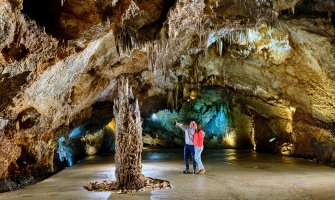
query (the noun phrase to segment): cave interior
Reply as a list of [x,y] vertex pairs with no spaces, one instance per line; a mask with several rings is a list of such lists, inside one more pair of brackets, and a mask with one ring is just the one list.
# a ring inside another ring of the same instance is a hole
[[117,79],[121,76],[127,77],[138,102],[141,113],[143,150],[150,152],[154,149],[176,150],[184,148],[184,132],[176,126],[176,121],[186,125],[195,120],[205,132],[204,145],[206,149],[216,150],[229,149],[242,150],[249,153],[267,153],[272,155],[306,159],[335,167],[335,0],[160,0],[86,0],[5,0],[0,3],[0,125],[0,183],[0,192],[16,190],[35,183],[77,163],[83,159],[97,155],[113,154],[115,150],[116,121],[113,112],[117,90]]

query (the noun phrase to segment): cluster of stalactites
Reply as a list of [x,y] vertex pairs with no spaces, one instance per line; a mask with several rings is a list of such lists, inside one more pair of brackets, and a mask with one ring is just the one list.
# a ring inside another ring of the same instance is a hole
[[146,44],[146,49],[148,60],[148,66],[150,71],[154,71],[158,68],[167,69],[167,67],[173,64],[172,62],[171,64],[172,58],[170,58],[171,54],[169,52],[168,44],[161,42],[163,41],[157,40],[156,41],[149,43]]
[[131,56],[132,49],[139,49],[144,51],[147,53],[148,67],[149,71],[155,71],[158,69],[163,69],[163,71],[173,64],[173,58],[171,53],[169,53],[169,44],[165,43],[160,40],[145,42],[139,40],[123,28],[119,28],[118,31],[115,31],[115,39],[118,55],[126,55]]
[[146,45],[146,43],[141,41],[138,39],[137,38],[135,33],[131,34],[125,27],[119,27],[121,28],[117,28],[114,32],[115,36],[115,41],[117,49],[117,52],[119,55],[124,54],[131,55],[131,51],[134,49],[143,49]]
[[[178,18],[178,12],[182,12],[177,10],[177,16],[173,17],[170,16],[168,23],[169,23],[169,28],[168,35],[169,39],[165,38],[160,38],[154,41],[144,42],[140,41],[136,35],[136,31],[132,31],[128,29],[123,26],[115,30],[115,36],[116,44],[119,55],[124,54],[130,55],[133,48],[139,49],[143,50],[147,52],[148,65],[149,71],[156,71],[157,69],[161,69],[165,75],[167,71],[173,64],[177,59],[179,54],[177,51],[183,39],[176,34],[181,27],[177,24],[180,20]],[[199,35],[199,47],[205,47],[207,39],[208,32],[205,31],[203,24],[203,10],[205,7],[203,0],[200,1],[192,1],[192,10],[189,10],[187,16],[193,21],[191,22],[196,24],[196,27],[190,27],[192,28],[196,28]],[[123,16],[124,19],[129,19],[142,12],[133,0]],[[192,17],[188,16],[191,14],[195,16]],[[196,32],[192,30],[191,32]]]
[[253,29],[245,28],[246,29],[232,30],[227,30],[229,29],[219,31],[217,32],[212,32],[209,37],[207,43],[207,48],[211,46],[214,42],[215,44],[218,52],[220,56],[222,56],[224,51],[227,50],[228,46],[235,44],[248,46],[253,45],[249,36],[253,34],[257,30]]
[[[193,5],[189,6],[176,6],[172,12],[170,12],[169,17],[167,22],[168,24],[169,30],[167,31],[168,35],[168,39],[164,38],[161,38],[147,45],[148,61],[149,69],[153,71],[158,68],[162,68],[165,75],[168,70],[177,60],[180,54],[185,52],[180,52],[180,44],[181,46],[186,38],[179,36],[180,32],[186,31],[192,33],[196,32],[198,36],[198,49],[205,48],[207,40],[208,32],[205,28],[204,23],[205,16],[204,13],[205,5],[204,0],[185,0]],[[183,26],[186,22],[188,25]],[[183,20],[187,20],[184,23]],[[192,25],[195,24],[196,26]]]
[[[177,61],[178,55],[188,52],[181,52],[180,47],[183,43],[186,37],[180,35],[181,33],[185,34],[185,32],[194,33],[198,36],[197,47],[196,53],[204,49],[206,53],[208,47],[215,43],[219,54],[222,55],[226,48],[232,44],[249,45],[249,32],[255,30],[251,28],[236,28],[224,29],[212,28],[215,27],[219,27],[218,25],[214,26],[204,12],[206,5],[204,0],[181,0],[184,5],[178,5],[169,13],[168,22],[168,39],[159,39],[155,41],[145,42],[139,41],[135,31],[131,31],[123,27],[119,28],[116,32],[116,42],[119,54],[124,53],[130,55],[132,48],[141,49],[147,52],[148,66],[149,70],[154,71],[157,69],[161,69],[165,72]],[[126,12],[123,16],[123,19],[130,19],[142,13],[141,9],[137,6],[135,2],[132,0]],[[267,9],[273,7],[273,1],[269,0],[257,0],[252,4],[262,9]],[[235,1],[236,4],[248,5],[243,1]],[[218,7],[220,3],[217,0],[215,6]],[[184,6],[187,4],[193,4],[189,6]],[[183,51],[189,51],[189,48]],[[212,37],[216,40],[214,42]]]
[[[123,20],[128,20],[137,16],[138,15],[142,15],[143,12],[133,0],[132,0],[129,5],[125,12],[122,16],[121,21],[121,27],[117,27],[114,31],[116,47],[117,47],[117,52],[120,56],[122,54],[131,55],[131,51],[134,49],[142,49],[145,47],[145,43],[138,39],[138,37],[136,33],[136,31],[130,30],[130,28],[123,25]],[[113,0],[112,3],[113,8],[119,1],[117,0]]]
[[131,1],[131,2],[128,8],[122,17],[122,21],[124,20],[128,20],[137,16],[138,15],[142,15],[143,13],[143,12],[134,1]]
[[[115,37],[115,41],[117,52],[119,56],[123,55],[127,56],[131,56],[132,50],[135,49],[139,49],[147,52],[148,67],[152,72],[158,67],[167,67],[166,57],[167,51],[166,43],[162,44],[164,43],[160,40],[152,41],[147,41],[145,42],[140,40],[136,32],[130,29],[129,27],[123,26],[122,22],[122,26],[115,28],[114,33]],[[122,19],[129,19],[133,17],[137,13],[141,13],[140,9],[133,0],[132,1]]]

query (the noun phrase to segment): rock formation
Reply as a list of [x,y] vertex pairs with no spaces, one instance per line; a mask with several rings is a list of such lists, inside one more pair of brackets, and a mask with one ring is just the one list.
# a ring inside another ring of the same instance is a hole
[[129,85],[128,79],[121,77],[118,81],[118,95],[116,98],[114,106],[114,114],[116,118],[116,137],[115,162],[116,168],[115,172],[116,178],[117,188],[126,189],[130,189],[137,190],[144,187],[144,177],[142,173],[142,149],[143,145],[142,138],[142,125],[139,107],[138,106],[138,102],[133,95],[132,89]]
[[0,167],[1,191],[17,189],[59,170],[58,140],[63,137],[69,141],[69,134],[92,115],[92,105],[105,101],[113,102],[116,94],[116,78],[121,75],[127,75],[134,88],[134,95],[139,97],[139,104],[144,118],[166,108],[178,110],[194,89],[213,86],[223,88],[228,91],[229,131],[231,138],[227,137],[226,142],[244,135],[250,136],[257,150],[313,159],[331,164],[335,163],[335,16],[335,2],[331,0],[182,0],[118,0],[108,1],[52,0],[44,1],[22,0],[0,0]]
[[142,135],[142,124],[140,112],[137,99],[133,95],[132,89],[127,79],[122,76],[118,79],[118,85],[117,83],[118,91],[114,106],[114,113],[116,121],[116,130],[115,153],[115,173],[116,181],[97,183],[91,183],[84,187],[89,190],[97,190],[101,191],[106,190],[119,190],[124,193],[131,191],[148,190],[153,189],[170,187],[170,183],[167,181],[149,178],[145,177],[142,173],[142,150],[143,146]]

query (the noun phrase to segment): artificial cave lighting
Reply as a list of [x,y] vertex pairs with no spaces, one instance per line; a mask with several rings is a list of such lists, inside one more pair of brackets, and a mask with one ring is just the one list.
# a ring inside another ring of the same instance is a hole
[[157,114],[153,113],[155,114],[152,114],[151,118],[154,120],[158,119],[157,118]]
[[113,132],[114,133],[115,133],[116,123],[116,121],[114,117],[107,125],[106,127],[112,130]]
[[289,109],[292,113],[296,112],[296,108],[291,106],[290,105]]
[[190,94],[190,99],[194,100],[195,99],[197,98],[198,93],[194,90],[192,90]]
[[232,148],[236,148],[236,134],[233,130],[232,132],[227,132],[223,137],[223,143],[225,143],[228,147]]
[[98,151],[96,147],[89,145],[88,144],[85,148],[86,152],[86,154],[90,156],[91,155],[95,155]]
[[71,167],[73,164],[73,151],[71,147],[67,146],[67,144],[66,140],[64,136],[62,136],[58,141],[58,148],[57,152],[59,156],[59,160],[62,162],[66,161],[68,166]]
[[69,134],[70,138],[74,138],[80,136],[84,131],[85,133],[85,130],[83,126],[79,126],[77,127]]

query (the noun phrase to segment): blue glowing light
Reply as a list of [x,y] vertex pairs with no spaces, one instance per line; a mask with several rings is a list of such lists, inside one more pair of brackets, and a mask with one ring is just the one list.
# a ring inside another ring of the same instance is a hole
[[66,140],[64,136],[63,136],[59,138],[57,147],[57,152],[59,156],[59,160],[62,162],[67,161],[69,167],[73,165],[73,150],[69,144],[68,146]]
[[207,125],[204,130],[205,130],[206,134],[216,135],[220,135],[224,133],[225,132],[228,125],[228,121],[226,116],[222,108],[220,110],[214,117]]
[[155,120],[157,119],[157,114],[154,113],[152,116],[152,119]]
[[71,167],[73,165],[73,161],[71,156],[67,161],[69,167]]
[[269,140],[269,142],[273,142],[276,138],[273,138]]
[[69,138],[74,138],[79,136],[85,132],[84,126],[79,126],[77,127],[71,132],[69,136],[71,137]]

